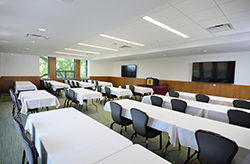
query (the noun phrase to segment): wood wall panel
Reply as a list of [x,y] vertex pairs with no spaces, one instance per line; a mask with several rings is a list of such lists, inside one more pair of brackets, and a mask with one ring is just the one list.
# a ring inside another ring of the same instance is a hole
[[75,60],[75,77],[76,79],[80,79],[80,60]]
[[50,79],[56,79],[56,58],[54,57],[49,57],[49,73]]
[[10,87],[10,82],[11,80],[16,81],[29,81],[33,83],[33,84],[37,86],[38,90],[39,89],[41,88],[40,83],[40,77],[38,76],[2,76],[1,79],[1,91],[4,92],[8,92],[8,91]]
[[[169,85],[169,89],[172,91],[180,91],[193,93],[197,93],[210,95],[226,97],[242,99],[246,99],[250,100],[250,86],[243,85],[223,84],[217,83],[216,86],[213,86],[214,83],[197,82],[177,81],[164,80],[160,80],[158,85],[163,85],[161,84],[166,83]],[[122,84],[128,85],[132,85],[145,84],[146,82],[146,77],[145,79],[137,78],[132,78],[112,77],[107,76],[105,77],[101,77],[95,76],[97,77],[92,77],[90,78],[94,80],[107,81],[112,82],[115,87],[119,86]]]

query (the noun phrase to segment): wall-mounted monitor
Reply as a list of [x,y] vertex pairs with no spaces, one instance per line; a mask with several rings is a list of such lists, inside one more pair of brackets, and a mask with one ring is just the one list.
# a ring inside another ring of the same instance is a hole
[[216,62],[197,62],[193,63],[192,72],[192,81],[202,82],[221,83],[228,83],[232,84],[234,83],[235,69],[235,61],[220,61]]
[[121,76],[123,77],[127,77],[136,78],[137,66],[135,65],[122,65],[121,68]]

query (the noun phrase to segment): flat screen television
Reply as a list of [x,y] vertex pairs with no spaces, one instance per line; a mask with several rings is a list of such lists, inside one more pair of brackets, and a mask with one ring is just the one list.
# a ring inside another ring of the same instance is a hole
[[192,72],[192,81],[201,82],[221,83],[228,83],[232,84],[234,83],[235,67],[235,61],[221,61],[217,62],[195,62],[193,63]]
[[127,77],[136,78],[136,76],[137,66],[135,65],[122,65],[121,68],[121,76],[123,77]]

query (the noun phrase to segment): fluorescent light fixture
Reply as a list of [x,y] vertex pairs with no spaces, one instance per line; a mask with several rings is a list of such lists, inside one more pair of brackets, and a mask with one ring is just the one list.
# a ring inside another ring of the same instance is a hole
[[45,32],[47,30],[45,29],[41,28],[37,29],[42,32]]
[[66,50],[72,51],[81,52],[93,54],[101,54],[101,53],[89,51],[80,50],[76,49],[64,48]]
[[160,22],[158,22],[158,21],[151,18],[147,16],[143,17],[143,19],[148,21],[165,29],[169,31],[185,38],[189,38],[190,37],[186,35],[168,26]]
[[81,43],[78,43],[79,45],[91,47],[96,48],[108,50],[113,51],[119,51],[116,49],[114,49],[103,47],[93,45]]
[[79,56],[88,57],[88,55],[78,54],[73,53],[69,53],[56,51],[54,52],[58,54],[72,55]]
[[100,36],[105,37],[107,38],[116,40],[128,43],[140,46],[145,46],[145,45],[138,43],[126,40],[114,37],[102,34],[100,34]]

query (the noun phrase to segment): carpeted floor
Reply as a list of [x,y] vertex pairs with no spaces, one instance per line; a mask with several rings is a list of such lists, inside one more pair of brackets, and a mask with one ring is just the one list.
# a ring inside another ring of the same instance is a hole
[[[2,93],[0,99],[0,164],[16,164],[21,163],[22,155],[23,148],[22,147],[21,141],[16,131],[12,118],[12,102],[9,93]],[[95,104],[99,107],[97,113],[94,106],[89,106],[88,111],[84,110],[83,113],[110,128],[110,125],[113,121],[111,117],[111,113],[103,110],[104,105],[98,101],[94,100]],[[187,153],[187,147],[181,147],[181,151],[179,151],[177,146],[173,148],[171,144],[168,148],[165,159],[175,164],[179,164],[183,163],[186,159]],[[163,150],[159,150],[159,136],[153,139],[149,139],[149,149],[153,152],[162,157]],[[145,138],[141,137],[137,135],[137,137],[134,137],[133,142],[141,145],[145,147]],[[132,126],[128,126],[126,133],[124,130],[123,134],[126,138],[131,139],[130,138],[134,131]],[[58,96],[59,101],[61,105],[58,109],[54,107],[49,107],[49,110],[60,110],[60,108],[63,108],[63,104],[65,99],[63,95]],[[168,140],[168,134],[164,132],[163,137],[162,143],[164,148]],[[26,115],[21,114],[22,121],[24,126],[27,118],[30,113]],[[199,161],[194,156],[189,163],[192,164],[199,164]],[[114,123],[113,130],[119,133],[120,129],[120,126]],[[38,112],[46,112],[45,107],[44,109],[40,108]],[[191,153],[194,151],[192,149]]]

